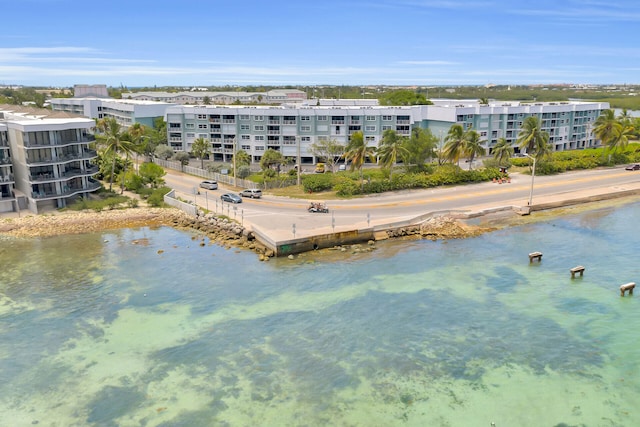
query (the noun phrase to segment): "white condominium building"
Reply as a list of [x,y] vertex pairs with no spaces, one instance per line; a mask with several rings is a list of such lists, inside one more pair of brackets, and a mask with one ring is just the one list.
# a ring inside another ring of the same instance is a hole
[[243,150],[250,154],[254,162],[258,162],[265,150],[274,149],[289,157],[296,157],[299,149],[302,163],[315,163],[316,159],[310,149],[311,144],[330,139],[345,145],[354,132],[362,132],[368,145],[377,147],[385,130],[392,129],[402,136],[409,136],[413,128],[429,129],[442,143],[452,125],[459,124],[466,129],[476,129],[489,153],[501,137],[505,138],[516,147],[516,140],[526,117],[536,116],[540,119],[543,129],[549,133],[554,151],[578,149],[599,146],[592,133],[593,124],[602,111],[610,107],[607,103],[574,102],[544,103],[499,102],[482,105],[477,101],[433,100],[435,105],[390,107],[370,105],[347,105],[235,106],[184,105],[167,108],[165,118],[167,124],[168,142],[174,150],[190,151],[195,139],[203,138],[211,142],[213,159],[217,161],[231,161],[234,150]]
[[34,109],[8,105],[0,105],[0,213],[27,209],[34,213],[64,207],[71,201],[100,189],[100,183],[92,178],[98,171],[97,166],[91,164],[90,160],[97,157],[96,151],[89,149],[89,144],[95,140],[92,132],[95,122],[90,119],[44,109]]

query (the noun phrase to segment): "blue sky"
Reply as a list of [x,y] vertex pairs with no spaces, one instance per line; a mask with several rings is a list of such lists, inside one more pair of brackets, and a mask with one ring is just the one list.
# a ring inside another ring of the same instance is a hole
[[71,86],[75,84],[106,84],[110,86],[192,86],[260,84],[269,85],[427,85],[542,84],[549,83],[640,84],[640,3],[636,0],[249,0],[127,0],[0,0],[0,83],[33,86]]

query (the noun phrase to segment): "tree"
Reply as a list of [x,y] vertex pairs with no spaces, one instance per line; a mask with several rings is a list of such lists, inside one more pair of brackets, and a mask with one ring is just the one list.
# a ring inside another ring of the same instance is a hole
[[453,124],[449,130],[445,139],[444,154],[447,159],[451,162],[455,162],[459,163],[459,160],[464,151],[466,143],[466,134],[462,125],[458,124]]
[[144,182],[150,184],[152,188],[156,188],[160,185],[164,184],[164,180],[162,178],[166,173],[164,169],[160,166],[154,163],[144,163],[139,167],[139,172]]
[[550,153],[551,149],[549,145],[549,136],[548,132],[542,130],[540,122],[537,116],[528,116],[525,120],[517,139],[517,143],[521,149],[525,149],[528,154],[535,157],[539,160]]
[[120,124],[113,118],[110,117],[98,120],[96,127],[101,133],[95,136],[99,145],[101,145],[105,154],[109,155],[113,155],[112,166],[109,184],[109,191],[111,191],[114,177],[115,169],[116,157],[122,154],[130,155],[134,151],[134,146],[132,142],[124,138],[128,138],[128,136],[123,134]]
[[236,163],[236,167],[238,168],[242,166],[247,166],[248,169],[251,164],[251,156],[246,151],[242,150],[238,150],[234,155]]
[[161,159],[166,160],[170,158],[174,155],[174,152],[172,148],[165,144],[160,144],[155,148],[154,152],[155,156]]
[[503,165],[505,159],[508,161],[514,153],[514,150],[509,141],[504,138],[499,138],[497,144],[494,146],[493,153],[495,159],[498,160],[499,165]]
[[464,153],[469,157],[469,170],[471,170],[474,158],[477,156],[482,156],[486,154],[486,149],[481,145],[487,140],[481,140],[480,134],[474,130],[470,130],[466,132],[465,139]]
[[190,156],[187,152],[183,151],[179,151],[174,154],[173,159],[180,162],[182,168],[187,165],[189,164]]
[[143,142],[145,138],[145,134],[147,131],[147,127],[139,123],[135,123],[129,127],[128,132],[131,137],[131,140],[134,146],[134,152],[136,159],[136,169],[138,164],[138,155],[144,153],[145,143]]
[[403,90],[396,90],[389,93],[383,94],[380,100],[380,105],[432,105],[433,103],[427,99],[424,95],[411,90],[401,89]]
[[204,138],[200,137],[193,141],[192,148],[192,154],[197,158],[201,159],[201,169],[204,169],[204,157],[210,155],[212,147],[210,141]]
[[363,188],[363,165],[367,159],[373,159],[375,150],[374,147],[368,147],[365,141],[363,133],[361,131],[357,131],[352,134],[348,144],[347,144],[344,155],[345,159],[350,162],[351,171],[358,169],[360,172],[361,182]]
[[628,136],[633,133],[633,129],[630,118],[626,117],[626,115],[622,115],[618,118],[615,117],[615,112],[611,109],[603,111],[601,115],[595,121],[593,131],[597,138],[601,140],[602,144],[606,146],[611,152],[617,151],[617,147],[625,147],[628,141]]
[[438,142],[438,138],[432,134],[430,129],[413,128],[409,139],[404,138],[404,145],[405,149],[402,155],[402,159],[405,165],[413,165],[420,170],[424,169],[425,163],[436,155],[435,151]]
[[406,155],[405,138],[399,136],[395,130],[391,129],[387,129],[383,133],[382,139],[380,140],[377,151],[380,163],[386,168],[389,168],[389,180],[391,180],[393,168],[399,156],[402,158],[403,155]]
[[279,173],[280,169],[280,165],[287,163],[287,161],[284,157],[281,152],[273,149],[268,149],[261,158],[260,163],[261,168],[266,171],[275,167],[275,170]]
[[345,146],[332,139],[327,140],[321,140],[315,143],[311,144],[310,149],[311,153],[325,162],[334,173],[335,171],[335,165],[345,152]]

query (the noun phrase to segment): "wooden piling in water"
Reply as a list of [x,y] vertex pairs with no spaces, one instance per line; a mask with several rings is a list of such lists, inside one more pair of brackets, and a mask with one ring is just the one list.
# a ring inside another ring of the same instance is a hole
[[578,273],[580,273],[580,277],[582,277],[584,272],[585,268],[584,266],[577,266],[575,267],[570,269],[571,277],[572,279],[575,278],[575,274]]
[[635,287],[635,283],[633,282],[629,282],[631,283],[624,284],[620,286],[621,297],[623,297],[625,296],[625,292],[628,291],[630,296],[631,295],[633,294],[633,290]]
[[531,252],[533,253],[529,253],[529,258],[531,264],[535,258],[536,259],[540,262],[543,255],[542,252]]

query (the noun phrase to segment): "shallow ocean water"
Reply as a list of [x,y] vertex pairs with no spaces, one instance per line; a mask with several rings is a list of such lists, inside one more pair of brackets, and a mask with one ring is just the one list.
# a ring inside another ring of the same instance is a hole
[[[260,263],[254,253],[225,249],[191,234],[167,228],[127,229],[80,236],[0,241],[0,426],[98,426],[470,426],[627,426],[640,425],[640,385],[637,331],[640,326],[639,295],[620,297],[619,285],[639,280],[640,268],[635,260],[640,234],[635,224],[640,215],[640,203],[573,214],[543,222],[504,229],[470,239],[445,241],[400,241],[379,243],[374,253],[321,252]],[[571,280],[568,269],[577,265],[586,266],[585,276]],[[543,262],[528,263],[528,252],[543,251]]]

